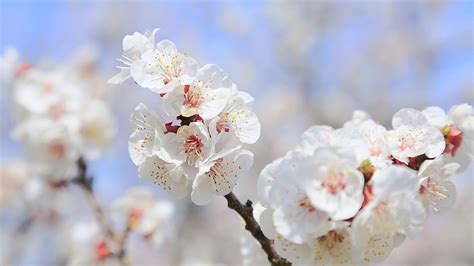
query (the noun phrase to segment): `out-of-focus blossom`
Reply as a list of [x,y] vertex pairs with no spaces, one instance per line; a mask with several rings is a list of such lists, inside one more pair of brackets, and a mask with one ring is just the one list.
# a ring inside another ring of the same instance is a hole
[[173,216],[175,211],[172,203],[165,201],[157,201],[150,190],[144,187],[136,187],[129,189],[125,196],[119,199],[112,204],[111,210],[116,220],[125,220],[127,225],[134,231],[140,234],[145,240],[150,240],[153,245],[160,247],[164,241],[170,238],[174,233]]
[[22,64],[16,64],[15,76],[7,86],[11,92],[9,96],[16,121],[16,126],[13,132],[13,136],[22,143],[27,155],[33,166],[32,170],[49,179],[58,181],[71,179],[77,176],[77,160],[82,157],[87,160],[97,159],[108,147],[115,132],[115,127],[111,112],[105,103],[94,91],[94,86],[99,86],[94,81],[92,76],[83,75],[79,73],[85,64],[92,64],[93,59],[88,59],[88,63],[80,62],[75,65],[35,65],[24,68]]
[[116,252],[117,246],[113,241],[108,240],[102,233],[98,224],[94,222],[85,222],[81,223],[74,225],[70,232],[69,252],[68,256],[67,265],[73,266],[88,265],[120,265],[119,260],[114,256],[114,252]]

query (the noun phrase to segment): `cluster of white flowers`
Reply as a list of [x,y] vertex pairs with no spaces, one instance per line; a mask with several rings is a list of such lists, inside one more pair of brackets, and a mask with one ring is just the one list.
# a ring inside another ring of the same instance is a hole
[[98,89],[88,75],[89,61],[69,65],[39,64],[34,66],[19,61],[18,53],[13,50],[8,50],[1,61],[2,81],[7,89],[7,93],[11,99],[16,124],[12,135],[23,144],[30,163],[32,164],[37,173],[53,181],[61,181],[74,178],[77,174],[77,160],[82,157],[87,160],[96,158],[103,153],[108,146],[114,134],[114,123],[108,107],[99,96]]
[[276,252],[293,263],[321,265],[377,263],[385,259],[394,247],[398,246],[406,237],[413,238],[420,232],[428,215],[445,210],[453,204],[456,195],[454,186],[450,179],[461,165],[462,169],[473,160],[474,128],[473,108],[466,103],[451,108],[447,115],[441,108],[431,107],[424,110],[402,109],[394,115],[392,122],[393,129],[388,130],[375,122],[364,112],[356,111],[352,120],[339,129],[316,125],[304,133],[299,146],[265,167],[258,180],[258,193],[265,210],[258,215],[262,230],[269,239],[273,239]]
[[[143,187],[131,187],[124,196],[113,202],[110,211],[116,225],[124,228],[132,233],[136,233],[145,243],[149,244],[156,249],[161,247],[166,240],[170,240],[174,234],[174,227],[172,218],[175,212],[173,204],[167,201],[157,201],[150,189]],[[132,251],[127,245],[110,238],[102,232],[98,223],[94,221],[82,221],[74,224],[69,237],[69,254],[68,265],[121,265],[116,256],[120,248],[119,245],[125,245],[128,254]]]
[[208,204],[213,195],[225,195],[231,192],[239,176],[253,165],[253,153],[241,148],[243,143],[248,144],[256,142],[260,135],[260,122],[252,110],[253,98],[248,94],[239,90],[226,73],[217,66],[209,64],[199,67],[194,59],[178,51],[172,41],[163,40],[154,45],[154,36],[158,29],[144,34],[136,33],[124,37],[123,42],[123,59],[118,60],[126,64],[117,75],[108,82],[116,84],[131,78],[139,85],[158,94],[159,108],[152,110],[143,104],[137,106],[133,115],[134,130],[129,140],[129,152],[134,163],[139,167],[138,172],[140,177],[159,185],[164,189],[179,197],[185,196],[191,188],[191,199],[198,205]]
[[175,211],[174,205],[168,201],[156,201],[155,197],[150,189],[143,187],[136,187],[129,189],[125,196],[124,196],[113,203],[111,208],[113,219],[119,221],[126,217],[126,222],[131,229],[141,235],[145,240],[150,241],[156,248],[162,245],[165,239],[170,238],[173,234],[174,229],[172,222],[172,217]]

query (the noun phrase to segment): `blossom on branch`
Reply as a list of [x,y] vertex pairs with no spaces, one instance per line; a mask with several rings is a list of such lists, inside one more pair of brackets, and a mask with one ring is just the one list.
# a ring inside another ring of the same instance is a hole
[[154,30],[153,34],[141,34],[127,35],[124,39],[124,63],[128,66],[123,68],[120,74],[111,79],[109,83],[120,83],[131,76],[139,86],[155,92],[160,108],[150,109],[142,103],[138,105],[132,117],[134,128],[129,140],[129,150],[132,160],[138,167],[138,173],[141,178],[152,182],[178,197],[185,197],[191,190],[191,200],[198,205],[208,204],[214,194],[221,196],[230,193],[241,175],[251,168],[253,161],[253,153],[242,148],[242,143],[255,143],[260,135],[260,123],[252,108],[253,97],[239,90],[232,82],[229,75],[216,65],[209,64],[199,67],[195,60],[179,51],[170,40],[162,40],[154,47]]
[[281,256],[296,264],[328,265],[349,264],[365,264],[382,262],[406,237],[414,238],[422,231],[423,225],[430,213],[446,210],[453,205],[456,193],[454,185],[450,180],[462,163],[470,163],[471,136],[472,108],[465,104],[451,108],[449,117],[439,108],[431,107],[422,112],[412,109],[402,109],[393,116],[393,130],[387,130],[361,111],[356,111],[352,120],[346,123],[342,129],[335,129],[325,126],[313,126],[303,134],[300,145],[264,168],[257,182],[259,199],[264,209],[258,213],[259,222],[266,237],[274,241],[274,249]]

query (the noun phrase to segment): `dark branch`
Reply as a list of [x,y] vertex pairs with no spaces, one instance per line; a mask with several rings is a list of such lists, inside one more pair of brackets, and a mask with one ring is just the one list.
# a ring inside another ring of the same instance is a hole
[[85,195],[94,212],[95,216],[107,238],[112,241],[117,242],[119,249],[115,255],[120,260],[122,265],[128,265],[130,264],[127,257],[125,253],[125,242],[130,230],[128,226],[125,230],[122,235],[118,236],[117,237],[98,200],[93,191],[92,182],[93,178],[87,175],[87,166],[83,158],[80,158],[77,163],[79,170],[78,176],[72,181],[81,187],[85,193]]
[[272,244],[272,240],[266,238],[261,229],[258,223],[255,219],[253,215],[253,209],[251,201],[247,201],[245,205],[241,204],[235,195],[231,191],[231,193],[225,196],[228,203],[228,207],[236,211],[244,220],[246,224],[245,229],[250,232],[255,239],[259,242],[263,249],[266,253],[268,257],[269,262],[274,266],[287,266],[292,264],[285,259],[279,256],[275,251]]

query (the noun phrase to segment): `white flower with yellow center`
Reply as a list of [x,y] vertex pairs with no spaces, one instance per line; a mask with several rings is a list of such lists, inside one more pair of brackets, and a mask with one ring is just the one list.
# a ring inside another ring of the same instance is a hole
[[129,152],[132,160],[135,165],[139,165],[149,156],[153,155],[157,148],[154,142],[158,139],[158,136],[164,135],[165,130],[164,123],[160,117],[147,108],[147,106],[143,104],[139,104],[132,115],[133,131],[129,139]]
[[260,136],[260,131],[261,127],[258,118],[251,108],[251,104],[253,103],[253,98],[249,95],[241,91],[238,91],[236,87],[225,107],[214,120],[211,124],[212,127],[215,122],[215,126],[218,133],[222,133],[224,134],[228,132],[235,135],[242,143],[247,143],[251,144],[256,142]]
[[439,157],[433,160],[425,160],[419,170],[418,175],[422,181],[419,192],[425,206],[428,212],[433,211],[437,213],[451,208],[455,201],[456,197],[456,189],[454,185],[450,180],[450,179],[456,172],[459,167],[459,164],[453,163],[444,164],[443,157]]
[[229,194],[237,183],[237,181],[243,173],[244,173],[253,165],[253,155],[250,151],[244,150],[239,150],[240,146],[233,149],[228,149],[214,155],[201,166],[196,178],[193,183],[193,190],[191,194],[191,198],[195,204],[200,205],[208,204],[213,195],[222,196]]
[[439,130],[429,124],[425,116],[419,111],[412,109],[402,109],[395,114],[392,121],[393,130],[388,131],[385,136],[386,141],[391,154],[394,158],[401,162],[408,164],[410,158],[425,154],[428,158],[434,158],[443,153],[445,146],[444,138]]
[[231,82],[227,74],[216,65],[207,64],[199,69],[193,82],[189,85],[179,86],[164,96],[166,106],[168,109],[169,113],[178,113],[185,117],[189,117],[194,115],[198,115],[206,120],[214,118],[223,110],[227,103],[231,94]]
[[377,170],[369,183],[370,187],[366,193],[366,198],[368,202],[362,210],[357,215],[353,223],[354,226],[363,226],[369,228],[372,234],[391,234],[400,233],[412,237],[421,231],[423,223],[426,217],[426,212],[420,197],[419,196],[420,181],[415,171],[403,166],[393,165],[381,170]]
[[287,239],[295,243],[301,244],[310,241],[315,237],[325,234],[329,229],[331,225],[328,214],[313,205],[309,198],[310,196],[304,189],[298,181],[298,179],[304,178],[303,173],[299,169],[298,154],[290,153],[284,158],[277,161],[264,169],[259,179],[259,186],[269,187],[267,188],[260,187],[259,190],[269,192],[262,192],[268,196],[264,205],[268,204],[269,209],[262,216],[267,218],[266,224],[268,228],[264,229],[268,232],[275,232]]
[[361,207],[363,200],[363,194],[364,178],[361,172],[356,169],[359,165],[352,150],[339,150],[329,147],[322,147],[316,149],[312,155],[304,157],[294,162],[296,171],[297,181],[301,183],[312,205],[328,214],[334,220],[344,220],[353,217]]
[[193,80],[196,74],[197,68],[197,64],[195,60],[190,57],[178,52],[174,43],[168,40],[162,40],[157,45],[155,49],[147,50],[142,54],[140,59],[133,62],[130,68],[131,77],[142,87],[147,88],[157,93],[166,93],[172,90],[179,85],[189,85]]
[[108,83],[113,84],[118,84],[122,83],[131,77],[130,70],[132,64],[140,59],[143,53],[153,49],[155,44],[154,43],[155,34],[160,29],[156,29],[151,32],[148,31],[144,34],[136,32],[131,35],[126,35],[123,40],[123,50],[122,59],[117,60],[121,62],[126,66],[119,66],[120,72],[109,80]]
[[214,151],[207,127],[201,122],[193,122],[186,126],[180,126],[176,133],[166,133],[161,140],[160,151],[160,156],[167,161],[180,165],[184,173],[189,180],[194,180],[201,166],[211,157]]
[[143,179],[161,187],[166,191],[174,195],[175,197],[180,198],[184,197],[188,193],[189,189],[190,182],[184,175],[181,165],[174,162],[168,162],[172,160],[168,160],[166,161],[162,159],[157,155],[153,155],[151,156],[147,156],[139,166],[138,175]]

